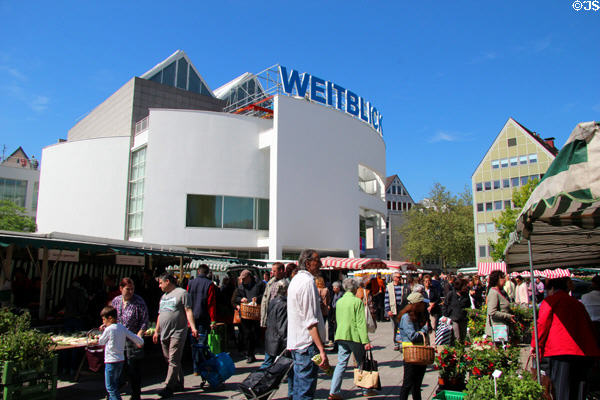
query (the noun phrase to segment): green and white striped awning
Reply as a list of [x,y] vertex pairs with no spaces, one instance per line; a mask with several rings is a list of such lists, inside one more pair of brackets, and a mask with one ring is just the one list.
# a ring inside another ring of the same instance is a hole
[[553,263],[567,265],[600,263],[600,186],[600,122],[588,122],[578,124],[549,168],[538,186],[533,192],[518,218],[516,231],[511,235],[511,239],[505,251],[505,259],[509,266],[528,264],[528,256],[527,239],[531,240],[534,265]]
[[[251,260],[222,258],[199,258],[183,265],[183,270],[187,272],[197,270],[201,264],[205,264],[214,272],[227,272],[232,266],[249,266],[259,268],[265,268],[266,262],[255,261]],[[179,265],[169,265],[166,270],[177,271],[181,268]]]

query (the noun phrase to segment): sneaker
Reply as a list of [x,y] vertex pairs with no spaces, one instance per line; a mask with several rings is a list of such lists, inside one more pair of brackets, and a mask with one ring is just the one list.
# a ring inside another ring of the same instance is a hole
[[253,356],[249,357],[247,357],[246,362],[249,363],[253,363],[257,362],[257,359]]
[[170,389],[166,387],[158,392],[158,395],[162,398],[168,398],[173,397],[173,391]]

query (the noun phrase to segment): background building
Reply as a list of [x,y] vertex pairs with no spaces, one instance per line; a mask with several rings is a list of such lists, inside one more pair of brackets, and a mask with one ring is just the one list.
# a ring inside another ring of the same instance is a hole
[[401,249],[403,238],[400,232],[400,228],[403,224],[405,218],[404,213],[412,208],[414,201],[397,175],[386,177],[386,193],[387,215],[387,240],[388,246],[387,259],[390,260],[402,261],[406,260],[406,256],[402,253]]
[[25,209],[27,215],[35,219],[36,215],[38,200],[38,194],[40,174],[38,161],[33,157],[30,159],[21,147],[20,147],[3,160],[0,164],[0,200],[8,200]]
[[510,117],[472,175],[473,207],[474,213],[476,262],[491,262],[489,240],[497,240],[493,219],[498,217],[504,209],[513,207],[512,200],[512,191],[526,184],[530,179],[541,178],[559,151],[554,145],[554,138],[543,139],[537,134],[529,130]]
[[276,66],[257,74],[245,74],[212,92],[182,50],[177,52],[140,77],[134,77],[71,129],[67,141],[44,148],[37,229],[42,232],[56,231],[119,239],[129,239],[197,249],[221,250],[239,256],[281,259],[284,254],[294,254],[305,248],[313,248],[328,254],[382,257],[386,255],[384,173],[385,169],[385,144],[379,132],[363,120],[305,96],[285,95],[282,90],[280,66]]

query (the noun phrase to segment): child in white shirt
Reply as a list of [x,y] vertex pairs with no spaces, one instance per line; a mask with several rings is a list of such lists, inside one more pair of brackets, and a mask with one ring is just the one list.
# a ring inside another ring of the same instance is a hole
[[143,347],[144,340],[117,322],[117,310],[111,306],[103,308],[101,313],[104,329],[98,343],[105,346],[104,352],[105,372],[105,386],[109,396],[109,400],[121,400],[121,396],[119,390],[119,381],[124,363],[124,351],[126,340],[128,339],[135,343],[138,347]]

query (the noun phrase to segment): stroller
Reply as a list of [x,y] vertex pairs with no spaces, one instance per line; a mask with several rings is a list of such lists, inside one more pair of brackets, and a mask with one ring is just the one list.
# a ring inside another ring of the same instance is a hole
[[268,368],[251,373],[238,387],[241,393],[249,400],[269,400],[277,391],[281,383],[290,370],[293,364],[293,360],[286,355],[287,351],[285,351],[278,356],[273,364]]
[[203,388],[208,383],[211,388],[216,388],[220,386],[230,377],[235,373],[235,364],[228,353],[223,352],[216,355],[211,352],[207,345],[200,344],[194,344],[193,346],[197,347],[199,351],[195,352],[199,360],[200,369],[199,373],[202,379],[201,387]]

